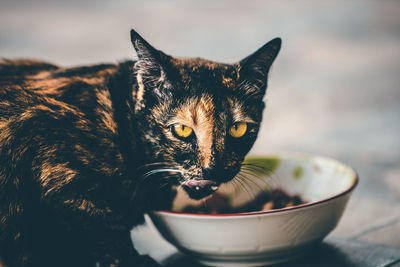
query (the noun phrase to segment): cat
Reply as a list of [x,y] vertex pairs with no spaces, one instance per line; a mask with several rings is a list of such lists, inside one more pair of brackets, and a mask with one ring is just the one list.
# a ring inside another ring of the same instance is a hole
[[127,61],[117,64],[103,64],[71,68],[62,68],[46,62],[33,60],[0,60],[0,258],[5,267],[30,266],[157,266],[153,260],[136,252],[130,238],[130,229],[143,222],[143,214],[149,210],[170,208],[175,192],[174,187],[182,186],[191,198],[201,199],[215,192],[220,184],[230,181],[239,171],[244,158],[256,140],[261,122],[269,70],[281,47],[281,40],[277,38],[267,43],[254,53],[235,64],[224,64],[197,58],[174,58],[154,48],[135,31],[131,29],[131,40],[138,57],[137,61]]

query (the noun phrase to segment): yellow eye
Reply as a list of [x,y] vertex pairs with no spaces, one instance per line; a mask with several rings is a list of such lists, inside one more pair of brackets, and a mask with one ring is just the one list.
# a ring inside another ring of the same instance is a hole
[[193,129],[184,125],[180,124],[176,124],[174,125],[173,126],[173,130],[175,133],[177,135],[182,138],[186,138],[190,136],[192,134],[193,130]]
[[243,136],[246,133],[247,129],[247,124],[244,122],[238,122],[240,123],[236,123],[229,129],[229,133],[232,137],[236,138],[239,138]]

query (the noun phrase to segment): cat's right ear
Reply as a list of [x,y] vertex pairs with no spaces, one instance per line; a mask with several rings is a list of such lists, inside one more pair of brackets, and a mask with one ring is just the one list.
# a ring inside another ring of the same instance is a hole
[[[137,108],[143,107],[143,98],[146,96],[155,96],[159,98],[165,97],[170,92],[164,89],[168,87],[167,76],[165,66],[170,58],[170,57],[153,47],[136,32],[132,29],[130,33],[132,44],[136,51],[138,58],[138,60],[135,65],[136,75],[138,85],[137,100]],[[159,85],[163,84],[163,86]]]
[[166,75],[165,71],[163,68],[163,62],[168,56],[153,47],[145,40],[135,31],[132,28],[130,33],[131,41],[136,52],[139,60],[136,66],[141,75],[149,75],[158,77],[160,79],[164,79]]

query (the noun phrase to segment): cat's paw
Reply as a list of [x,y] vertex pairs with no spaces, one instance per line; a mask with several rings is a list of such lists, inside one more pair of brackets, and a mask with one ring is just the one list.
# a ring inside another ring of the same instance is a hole
[[138,264],[134,266],[143,267],[160,267],[162,266],[153,259],[150,256],[146,255],[142,255],[138,257]]

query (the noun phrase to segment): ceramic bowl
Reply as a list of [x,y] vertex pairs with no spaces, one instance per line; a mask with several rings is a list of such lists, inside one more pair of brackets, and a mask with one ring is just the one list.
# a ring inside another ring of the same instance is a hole
[[218,193],[228,199],[228,204],[232,207],[239,206],[249,201],[261,190],[270,190],[278,187],[290,194],[298,194],[307,203],[280,209],[265,211],[224,214],[209,214],[179,213],[189,205],[201,205],[205,202],[193,202],[182,192],[178,192],[173,211],[158,211],[150,214],[151,219],[163,237],[180,250],[203,264],[213,266],[261,266],[290,260],[301,255],[318,243],[322,241],[325,236],[335,228],[343,212],[351,193],[358,183],[358,177],[355,171],[349,167],[335,160],[318,156],[295,154],[277,154],[260,157],[250,157],[246,159],[247,164],[260,166],[254,170],[258,178],[253,175],[245,177],[252,180],[245,186],[234,186],[227,184],[219,188]]

